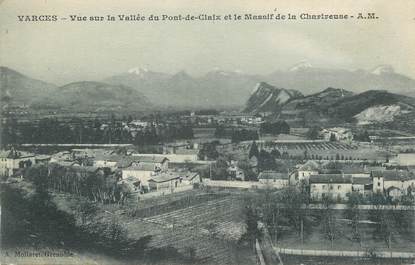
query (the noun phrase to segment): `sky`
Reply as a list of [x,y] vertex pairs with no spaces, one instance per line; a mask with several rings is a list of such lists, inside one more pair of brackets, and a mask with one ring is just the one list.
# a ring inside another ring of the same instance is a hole
[[[161,72],[174,73],[183,70],[196,77],[217,68],[230,71],[237,70],[252,74],[268,74],[277,70],[284,70],[301,61],[308,61],[314,66],[327,68],[370,69],[383,64],[391,65],[395,71],[415,78],[415,1],[407,0],[389,1],[385,0],[369,1],[334,0],[328,1],[317,0],[265,1],[230,0],[226,1],[212,0],[168,0],[152,1],[126,0],[122,1],[96,0],[0,0],[0,65],[9,67],[32,77],[59,84],[83,80],[98,80],[139,67]],[[375,12],[379,19],[373,20],[320,21],[302,20],[243,21],[153,22],[106,22],[73,22],[59,19],[68,15],[99,16],[126,14],[154,15],[203,14],[264,14],[273,13],[347,14],[356,16],[360,12]],[[59,20],[55,22],[19,22],[17,15],[57,15]]]

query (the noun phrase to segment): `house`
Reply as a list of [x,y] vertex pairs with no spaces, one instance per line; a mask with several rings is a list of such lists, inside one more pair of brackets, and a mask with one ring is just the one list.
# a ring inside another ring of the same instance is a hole
[[373,193],[381,193],[390,196],[389,192],[392,191],[395,198],[399,190],[400,196],[408,194],[408,189],[412,189],[415,185],[415,176],[412,172],[405,170],[383,170],[381,171],[372,171],[371,175],[373,182]]
[[406,166],[415,166],[415,153],[399,153],[396,157],[391,160],[391,163],[396,163],[397,165]]
[[352,178],[350,175],[338,174],[319,174],[317,175],[311,175],[309,179],[310,187],[310,197],[313,199],[320,200],[325,197],[330,197],[338,201],[347,200],[347,194],[352,192]]
[[143,156],[146,157],[156,157],[167,158],[168,162],[177,163],[181,163],[197,161],[198,159],[198,150],[192,149],[184,149],[179,152],[174,154],[132,154],[132,156],[137,157]]
[[322,133],[323,137],[326,141],[330,141],[333,137],[336,141],[342,141],[351,142],[353,139],[353,134],[350,129],[339,127],[333,127],[335,128],[331,128],[323,129],[321,133]]
[[186,170],[184,171],[175,171],[161,172],[154,175],[150,178],[149,182],[149,186],[150,190],[166,190],[173,191],[177,188],[182,186],[191,185],[202,182],[200,175],[196,172],[191,172]]
[[174,189],[182,185],[183,185],[183,180],[181,176],[181,175],[175,172],[165,172],[153,176],[148,180],[150,190],[167,190],[174,191]]
[[351,175],[352,177],[352,191],[363,195],[366,196],[372,193],[373,189],[373,186],[372,179],[370,176],[370,175],[366,177],[355,176]]
[[179,142],[167,144],[166,143],[163,147],[163,154],[197,154],[199,150],[199,144],[197,143],[192,143],[188,141],[184,141],[186,142]]
[[168,167],[169,160],[166,156],[150,155],[146,155],[136,154],[132,156],[134,160],[139,161],[140,164],[144,165],[148,165],[153,167],[158,170],[165,171],[169,168]]
[[245,180],[245,178],[244,171],[238,167],[238,165],[237,161],[231,161],[230,165],[227,169],[227,171],[229,175],[232,180]]
[[188,171],[181,174],[183,181],[184,184],[192,185],[197,183],[201,183],[202,182],[202,178],[201,177],[197,172],[192,172]]
[[134,178],[135,180],[139,182],[141,187],[148,188],[148,186],[150,178],[157,174],[157,173],[162,171],[154,164],[139,163],[135,163],[130,166],[122,169],[122,179]]
[[27,152],[22,151],[18,151],[13,148],[11,150],[5,151],[0,151],[0,175],[3,176],[11,176],[19,169],[27,167],[36,164],[35,155]]
[[272,171],[263,171],[258,175],[258,179],[261,184],[269,185],[275,188],[281,188],[289,186],[289,174],[287,173],[283,173]]

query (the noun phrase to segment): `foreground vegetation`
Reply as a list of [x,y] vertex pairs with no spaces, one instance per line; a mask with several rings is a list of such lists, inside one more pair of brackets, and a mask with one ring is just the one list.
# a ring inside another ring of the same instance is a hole
[[383,209],[382,205],[388,205],[388,201],[381,198],[373,198],[372,203],[377,202],[372,210],[359,210],[360,196],[351,196],[346,209],[342,210],[333,209],[335,201],[325,198],[322,209],[310,209],[308,197],[305,192],[300,191],[295,188],[289,188],[284,190],[275,192],[269,190],[251,197],[249,202],[257,212],[258,220],[267,226],[274,243],[281,247],[293,248],[314,249],[361,250],[369,249],[395,251],[413,251],[415,244],[415,214],[413,210]]

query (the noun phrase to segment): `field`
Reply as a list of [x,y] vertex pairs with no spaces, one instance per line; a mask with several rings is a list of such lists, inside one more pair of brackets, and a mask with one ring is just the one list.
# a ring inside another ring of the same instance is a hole
[[116,216],[117,220],[126,230],[130,238],[147,241],[146,248],[149,253],[156,253],[169,261],[168,257],[178,255],[190,258],[198,264],[253,264],[255,257],[253,253],[247,251],[237,244],[238,240],[245,231],[243,207],[242,201],[239,195],[227,193],[212,194],[201,191],[190,191],[179,194],[173,194],[155,199],[140,202],[135,206],[130,204],[120,209],[116,206],[105,206],[99,214],[96,219],[108,220]]
[[387,153],[374,146],[365,146],[353,145],[345,143],[339,142],[317,142],[309,143],[293,142],[289,142],[283,143],[279,142],[277,143],[270,143],[265,144],[267,149],[271,150],[275,148],[281,153],[285,151],[289,153],[289,155],[293,156],[297,156],[304,157],[305,151],[309,157],[314,156],[318,158],[319,156],[323,159],[334,160],[338,154],[341,160],[345,159],[348,160],[351,158],[354,160],[379,160],[384,161]]

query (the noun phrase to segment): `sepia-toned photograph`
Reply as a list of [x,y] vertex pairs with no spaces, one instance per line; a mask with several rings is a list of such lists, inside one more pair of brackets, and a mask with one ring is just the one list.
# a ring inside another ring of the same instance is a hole
[[231,0],[227,1],[211,0],[0,0],[0,265],[399,265],[415,265],[415,1],[407,0],[308,0]]

